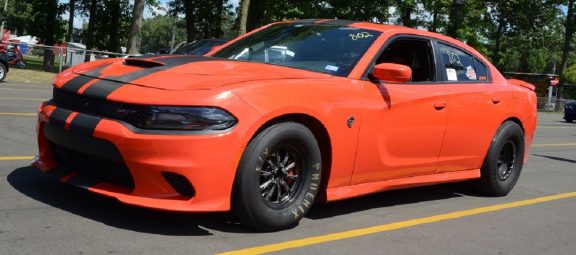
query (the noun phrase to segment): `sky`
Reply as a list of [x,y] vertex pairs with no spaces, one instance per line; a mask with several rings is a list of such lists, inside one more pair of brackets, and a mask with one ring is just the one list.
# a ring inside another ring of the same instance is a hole
[[[152,10],[147,6],[145,9],[144,18],[149,18],[153,16],[153,12],[156,12],[157,14],[164,15],[166,10],[162,10],[162,7],[165,7],[170,0],[160,0],[161,6],[160,8],[154,8],[154,10]],[[74,20],[74,27],[77,28],[82,28],[82,24],[87,21],[88,17],[86,17],[76,16]],[[231,3],[234,7],[238,6],[240,0],[228,0],[228,3]],[[64,20],[68,20],[69,16],[69,15],[68,11],[61,15]],[[70,0],[59,0],[60,3],[66,3]],[[133,3],[133,0],[130,0],[131,4]]]

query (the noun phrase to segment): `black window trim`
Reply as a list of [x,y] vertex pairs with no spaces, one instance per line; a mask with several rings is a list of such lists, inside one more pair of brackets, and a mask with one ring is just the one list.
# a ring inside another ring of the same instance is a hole
[[431,62],[433,70],[435,70],[434,75],[435,76],[433,81],[407,82],[398,84],[415,85],[434,85],[439,84],[440,77],[439,68],[437,68],[438,64],[437,60],[438,56],[436,48],[435,39],[433,38],[419,35],[409,34],[397,34],[390,37],[383,45],[374,56],[367,68],[365,70],[360,80],[371,80],[368,74],[372,73],[374,67],[377,60],[386,48],[396,41],[399,40],[406,39],[420,41],[424,41],[428,43],[432,52],[432,56]]
[[[470,84],[478,84],[493,83],[491,74],[489,66],[485,62],[480,59],[474,54],[453,44],[448,42],[435,39],[434,42],[435,46],[438,50],[436,52],[437,66],[439,67],[437,71],[442,79],[436,83],[440,84],[457,84],[461,83]],[[461,51],[471,56],[473,60],[475,70],[476,72],[476,66],[475,62],[477,61],[483,64],[485,67],[487,79],[484,81],[477,80],[461,81],[448,81],[447,77],[446,72],[442,71],[445,66],[444,59],[440,50],[439,44],[443,44]]]

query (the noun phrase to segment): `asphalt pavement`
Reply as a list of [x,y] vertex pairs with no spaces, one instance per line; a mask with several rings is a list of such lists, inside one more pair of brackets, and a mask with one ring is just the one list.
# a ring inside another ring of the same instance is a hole
[[252,254],[272,252],[279,254],[464,254],[468,255],[505,254],[537,254],[576,255],[576,124],[563,123],[561,113],[540,113],[535,142],[528,161],[514,190],[507,197],[493,198],[479,196],[466,183],[442,185],[386,192],[355,199],[315,206],[295,229],[273,233],[255,233],[239,224],[231,215],[224,213],[190,214],[157,211],[129,206],[58,182],[29,167],[30,157],[37,153],[35,129],[35,112],[39,103],[51,95],[50,85],[39,85],[2,82],[0,86],[0,254],[211,254],[227,252],[234,254]]

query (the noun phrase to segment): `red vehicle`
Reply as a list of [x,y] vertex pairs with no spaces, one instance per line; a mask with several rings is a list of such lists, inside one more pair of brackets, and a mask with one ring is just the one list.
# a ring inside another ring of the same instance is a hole
[[22,69],[26,67],[26,63],[22,54],[17,44],[11,43],[7,44],[0,44],[0,55],[2,55],[6,61],[8,65],[17,66],[15,67],[22,68]]
[[536,97],[532,85],[516,80],[509,81],[484,57],[466,44],[438,34],[403,27],[339,20],[302,20],[271,24],[230,42],[204,56],[161,56],[95,61],[69,69],[55,78],[53,99],[40,105],[38,128],[39,155],[34,166],[66,183],[134,205],[165,210],[196,212],[223,211],[233,210],[247,226],[267,231],[294,227],[315,202],[334,201],[387,190],[450,182],[473,180],[485,195],[503,196],[510,192],[518,179],[533,139],[536,123]]

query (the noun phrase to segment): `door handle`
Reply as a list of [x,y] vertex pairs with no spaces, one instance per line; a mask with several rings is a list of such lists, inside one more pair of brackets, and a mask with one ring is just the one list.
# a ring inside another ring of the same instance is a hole
[[434,105],[435,109],[439,110],[443,109],[447,106],[447,102],[443,101],[437,101],[439,102],[434,102]]
[[501,98],[499,97],[493,97],[492,100],[493,103],[496,104],[500,103],[501,102]]

